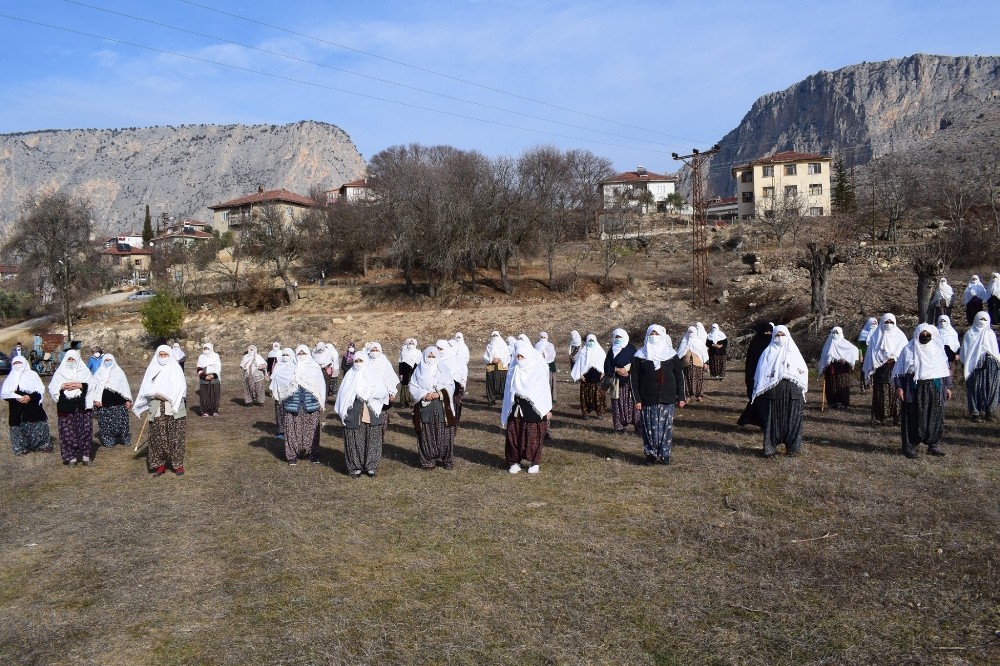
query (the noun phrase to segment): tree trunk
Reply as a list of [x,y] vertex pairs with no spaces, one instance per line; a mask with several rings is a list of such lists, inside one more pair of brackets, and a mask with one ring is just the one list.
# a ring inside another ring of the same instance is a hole
[[931,299],[933,295],[934,288],[943,273],[944,266],[941,260],[922,257],[914,260],[913,269],[917,276],[916,292],[918,316],[921,323],[933,323],[933,312],[931,306]]
[[555,291],[554,276],[554,260],[555,248],[550,246],[547,253],[548,279],[548,287],[551,291]]
[[366,279],[368,276],[368,266],[369,252],[363,252],[362,257],[362,276]]
[[509,259],[503,256],[500,260],[500,268],[501,284],[505,294],[509,295],[512,294],[512,289],[509,278]]

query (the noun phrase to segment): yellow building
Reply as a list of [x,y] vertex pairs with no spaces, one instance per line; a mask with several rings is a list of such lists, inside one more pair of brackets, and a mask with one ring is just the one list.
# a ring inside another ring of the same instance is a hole
[[258,210],[265,206],[276,206],[284,215],[288,223],[298,219],[308,210],[319,207],[318,203],[307,197],[282,189],[266,191],[260,186],[257,193],[209,206],[213,213],[213,228],[221,234],[231,229],[235,230],[246,224],[258,215]]
[[772,217],[779,211],[795,210],[803,216],[819,216],[831,214],[831,203],[830,190],[832,158],[823,155],[790,151],[783,151],[734,167],[731,172],[737,181],[737,194],[740,219]]

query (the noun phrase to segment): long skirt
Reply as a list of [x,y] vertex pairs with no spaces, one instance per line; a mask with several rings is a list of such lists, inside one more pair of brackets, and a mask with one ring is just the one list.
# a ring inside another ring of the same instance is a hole
[[221,395],[221,382],[201,382],[199,386],[199,399],[200,411],[202,415],[209,415],[218,414]]
[[803,397],[800,389],[791,381],[783,380],[773,389],[758,397],[760,415],[762,424],[765,456],[773,456],[779,444],[784,443],[787,454],[795,454],[801,451],[803,431]]
[[375,472],[382,457],[383,447],[383,430],[379,425],[360,424],[359,428],[344,428],[344,434],[346,467],[349,474],[356,475],[362,472]]
[[326,386],[327,400],[328,402],[335,401],[336,396],[339,386],[339,376],[328,376],[324,370],[324,375]]
[[79,461],[84,457],[90,458],[93,445],[93,429],[91,412],[87,411],[68,414],[58,414],[58,428],[60,451],[63,462]]
[[173,470],[183,467],[186,445],[186,417],[175,418],[171,415],[162,415],[148,421],[149,433],[147,463],[148,469],[152,471],[159,467],[169,465]]
[[672,453],[672,431],[676,408],[675,404],[667,404],[656,403],[642,405],[641,416],[643,446],[646,456],[654,456],[662,460],[669,460]]
[[284,412],[281,401],[274,400],[275,418],[277,428],[276,435],[284,436]]
[[104,407],[94,410],[99,429],[98,436],[99,441],[102,446],[109,447],[119,444],[127,447],[130,443],[130,428],[128,411],[123,404],[109,407]]
[[407,408],[412,406],[412,397],[410,391],[408,387],[408,383],[402,383],[399,389],[398,398],[402,406]]
[[979,297],[972,297],[969,302],[965,305],[966,313],[967,323],[970,327],[973,323],[975,315],[982,311],[984,303]]
[[899,423],[899,402],[895,388],[892,382],[892,370],[894,363],[886,363],[877,369],[872,376],[872,419],[878,422],[883,422],[890,417],[895,425]]
[[614,432],[624,433],[628,425],[632,425],[638,433],[641,422],[640,412],[636,409],[634,397],[631,388],[631,384],[627,377],[618,382],[619,388],[619,398],[611,398],[611,410]]
[[295,413],[284,412],[285,451],[286,459],[289,463],[296,462],[298,458],[308,456],[310,460],[314,462],[318,460],[320,440],[320,411],[312,413],[301,412]]
[[505,442],[505,458],[508,466],[518,464],[523,460],[527,460],[532,466],[540,464],[541,455],[544,438],[548,429],[548,420],[543,418],[539,423],[530,423],[522,417],[513,417],[508,419]]
[[264,377],[260,376],[256,379],[251,375],[244,374],[244,401],[246,405],[256,404],[258,405],[263,404],[264,394]]
[[23,455],[32,451],[49,452],[53,450],[49,426],[46,420],[32,422],[22,422],[21,426],[10,426],[10,438],[14,455]]
[[826,373],[824,380],[824,387],[827,404],[831,407],[838,406],[849,407],[851,387],[853,378],[852,373],[848,372],[844,373],[832,374]]
[[918,445],[924,442],[931,450],[938,446],[943,434],[944,414],[941,392],[934,380],[921,380],[916,382],[915,396],[913,402],[903,402],[900,423],[902,446],[904,453],[914,454]]
[[696,366],[692,364],[683,368],[686,394],[690,400],[690,398],[700,399],[703,395],[704,381],[704,366]]
[[[858,372],[860,392],[863,396],[867,394],[871,391],[871,381],[865,374],[863,363],[859,363],[859,368]],[[865,358],[867,347],[867,343],[858,342],[859,354],[859,359],[863,360]]]
[[987,415],[992,416],[992,412],[996,409],[1000,395],[1000,364],[991,356],[987,355],[982,365],[974,370],[966,381],[967,395],[967,402],[970,415],[974,416]]
[[986,302],[986,306],[987,311],[990,316],[990,320],[994,326],[1000,322],[1000,298],[991,295]]
[[710,349],[709,360],[709,368],[711,377],[717,377],[724,380],[725,374],[726,354],[722,353],[713,354]]
[[420,431],[418,439],[418,445],[421,467],[425,469],[433,469],[440,460],[445,469],[451,469],[453,465],[454,447],[456,426],[448,426],[443,419],[443,415],[436,410],[430,422],[422,421],[420,425]]
[[580,403],[581,411],[584,416],[593,411],[599,417],[603,415],[606,409],[606,392],[601,386],[600,382],[591,383],[586,381],[580,381]]
[[494,370],[486,372],[486,395],[489,405],[492,406],[498,401],[503,401],[508,370]]
[[455,413],[455,420],[458,424],[461,420],[463,399],[465,392],[465,386],[455,381],[455,390],[453,398]]

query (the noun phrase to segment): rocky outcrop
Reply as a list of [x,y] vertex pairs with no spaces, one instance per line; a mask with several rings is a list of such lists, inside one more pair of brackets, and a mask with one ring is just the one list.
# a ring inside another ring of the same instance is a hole
[[58,189],[79,193],[90,201],[98,229],[112,232],[141,230],[146,203],[155,216],[165,211],[172,216],[212,221],[207,206],[254,192],[260,185],[267,189],[282,188],[305,195],[313,187],[331,189],[364,175],[364,161],[347,134],[336,126],[322,122],[305,121],[286,125],[192,125],[119,129],[54,130],[0,135],[0,223],[4,228],[17,217],[20,203],[33,192]]
[[953,57],[918,54],[902,59],[854,65],[832,72],[821,71],[782,91],[760,96],[737,127],[720,140],[721,148],[706,169],[706,194],[718,196],[733,196],[736,184],[730,173],[731,167],[778,151],[791,150],[822,153],[843,158],[847,166],[866,164],[871,159],[892,152],[909,152],[929,141],[955,143],[976,142],[975,136],[997,129],[991,120],[1000,101],[1000,57]]

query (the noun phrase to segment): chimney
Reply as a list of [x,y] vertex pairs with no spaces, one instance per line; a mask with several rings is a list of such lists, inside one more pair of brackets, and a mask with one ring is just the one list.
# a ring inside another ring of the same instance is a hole
[[645,167],[641,165],[638,165],[636,171],[637,175],[642,176],[643,176],[647,175],[647,171]]
[[258,194],[262,194],[264,193],[264,189],[262,185],[259,185],[258,188]]

